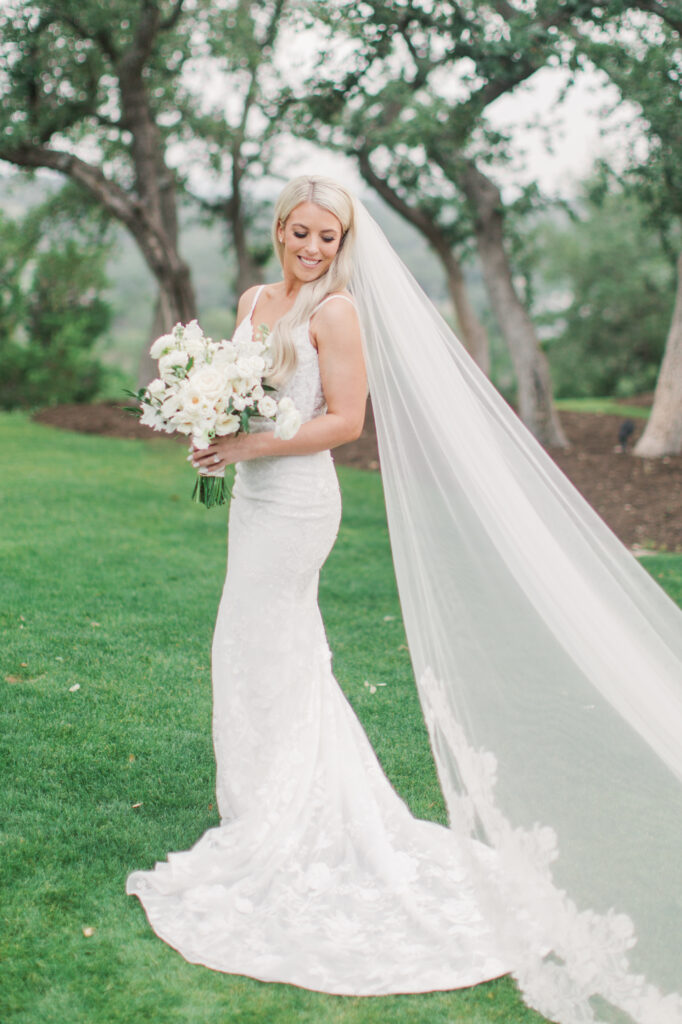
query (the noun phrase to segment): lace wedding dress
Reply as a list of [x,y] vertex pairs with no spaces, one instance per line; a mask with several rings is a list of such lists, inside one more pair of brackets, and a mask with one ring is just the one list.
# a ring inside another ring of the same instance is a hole
[[[168,854],[167,862],[129,876],[127,891],[138,896],[156,933],[189,960],[221,971],[294,984],[330,993],[363,995],[451,989],[468,986],[507,972],[493,931],[475,898],[472,871],[495,872],[491,848],[474,840],[461,840],[444,827],[414,818],[389,783],[359,723],[332,674],[331,657],[317,604],[318,573],[334,542],[340,519],[340,494],[330,451],[315,454],[254,460],[238,465],[229,519],[228,571],[217,619],[213,646],[214,732],[220,825],[207,831],[189,851]],[[294,333],[299,364],[286,389],[306,420],[322,414],[325,408],[316,354],[305,323]],[[235,337],[249,338],[257,294],[249,315],[239,324]]]

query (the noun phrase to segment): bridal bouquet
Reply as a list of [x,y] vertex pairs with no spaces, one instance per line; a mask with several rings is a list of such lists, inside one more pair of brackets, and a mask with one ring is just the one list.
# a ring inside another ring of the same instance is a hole
[[[301,417],[292,400],[286,396],[278,399],[267,393],[275,390],[265,382],[269,366],[264,331],[260,331],[261,340],[215,342],[204,334],[197,321],[193,320],[187,325],[177,324],[170,333],[159,337],[151,346],[150,353],[158,362],[160,376],[134,395],[141,407],[141,422],[157,430],[169,433],[177,432],[189,436],[197,448],[205,448],[217,437],[249,431],[252,418],[274,422],[274,435],[286,440],[294,436],[301,424]],[[209,507],[225,503],[229,493],[224,480],[224,469],[215,473],[199,472],[192,499]]]

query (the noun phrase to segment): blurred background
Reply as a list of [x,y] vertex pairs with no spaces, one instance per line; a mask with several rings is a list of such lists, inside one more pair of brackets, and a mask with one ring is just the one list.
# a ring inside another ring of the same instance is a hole
[[283,182],[296,173],[333,174],[362,196],[411,270],[485,372],[541,442],[561,451],[568,439],[556,408],[613,410],[612,401],[652,410],[634,451],[649,458],[682,452],[682,236],[681,1],[663,0],[441,2],[437,0],[306,0],[4,0],[0,9],[0,407],[38,409],[77,403],[120,402],[122,391],[150,380],[149,342],[176,322],[196,317],[213,337],[230,336],[238,293],[254,282],[277,278],[269,237],[272,202]]

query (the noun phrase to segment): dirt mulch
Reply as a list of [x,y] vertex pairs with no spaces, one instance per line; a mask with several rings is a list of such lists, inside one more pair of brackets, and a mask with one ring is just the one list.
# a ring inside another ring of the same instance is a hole
[[[624,417],[562,412],[561,419],[571,445],[568,451],[550,451],[555,461],[598,513],[626,545],[682,552],[682,456],[650,460],[639,459],[631,454],[632,447],[643,430],[645,420],[634,420],[635,428],[625,453],[617,453],[618,431]],[[163,437],[142,426],[116,402],[90,405],[64,405],[43,410],[34,417],[38,422],[64,429],[115,437],[148,439],[152,436]],[[355,442],[336,449],[335,461],[339,464],[374,470],[379,468],[374,422],[370,412],[363,435]],[[173,443],[187,444],[186,438],[168,438]],[[638,404],[629,398],[627,405]]]

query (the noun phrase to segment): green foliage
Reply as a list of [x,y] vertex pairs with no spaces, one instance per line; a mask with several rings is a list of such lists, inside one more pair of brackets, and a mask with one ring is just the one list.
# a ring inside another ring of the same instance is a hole
[[674,270],[658,232],[645,222],[647,211],[636,198],[621,191],[588,190],[578,215],[566,223],[547,222],[536,229],[538,289],[545,307],[537,312],[537,321],[543,327],[557,397],[614,395],[624,397],[653,389],[663,350],[674,297]]
[[[543,1018],[524,1007],[509,977],[462,991],[374,998],[337,997],[215,972],[191,964],[154,936],[137,901],[125,895],[125,876],[189,845],[217,821],[210,723],[210,639],[224,574],[225,514],[196,507],[189,499],[193,476],[183,448],[166,439],[135,442],[67,433],[31,423],[23,413],[0,414],[0,480],[12,482],[0,495],[0,556],[5,570],[1,604],[0,751],[4,774],[0,796],[3,926],[0,936],[2,1024],[266,1024],[540,1024]],[[343,470],[344,519],[338,541],[322,574],[320,597],[337,675],[378,752],[391,781],[417,815],[443,821],[443,805],[404,641],[378,474]],[[657,559],[667,587],[678,561]],[[388,683],[371,696],[363,680]],[[380,963],[381,949],[366,951]]]
[[81,237],[50,238],[48,232],[38,241],[40,219],[34,211],[21,223],[1,219],[0,273],[3,286],[0,290],[0,407],[8,409],[24,406],[32,407],[72,401],[85,401],[96,393],[102,381],[102,368],[92,353],[93,347],[109,328],[110,308],[102,294],[108,284],[105,271],[108,248],[101,240]]

